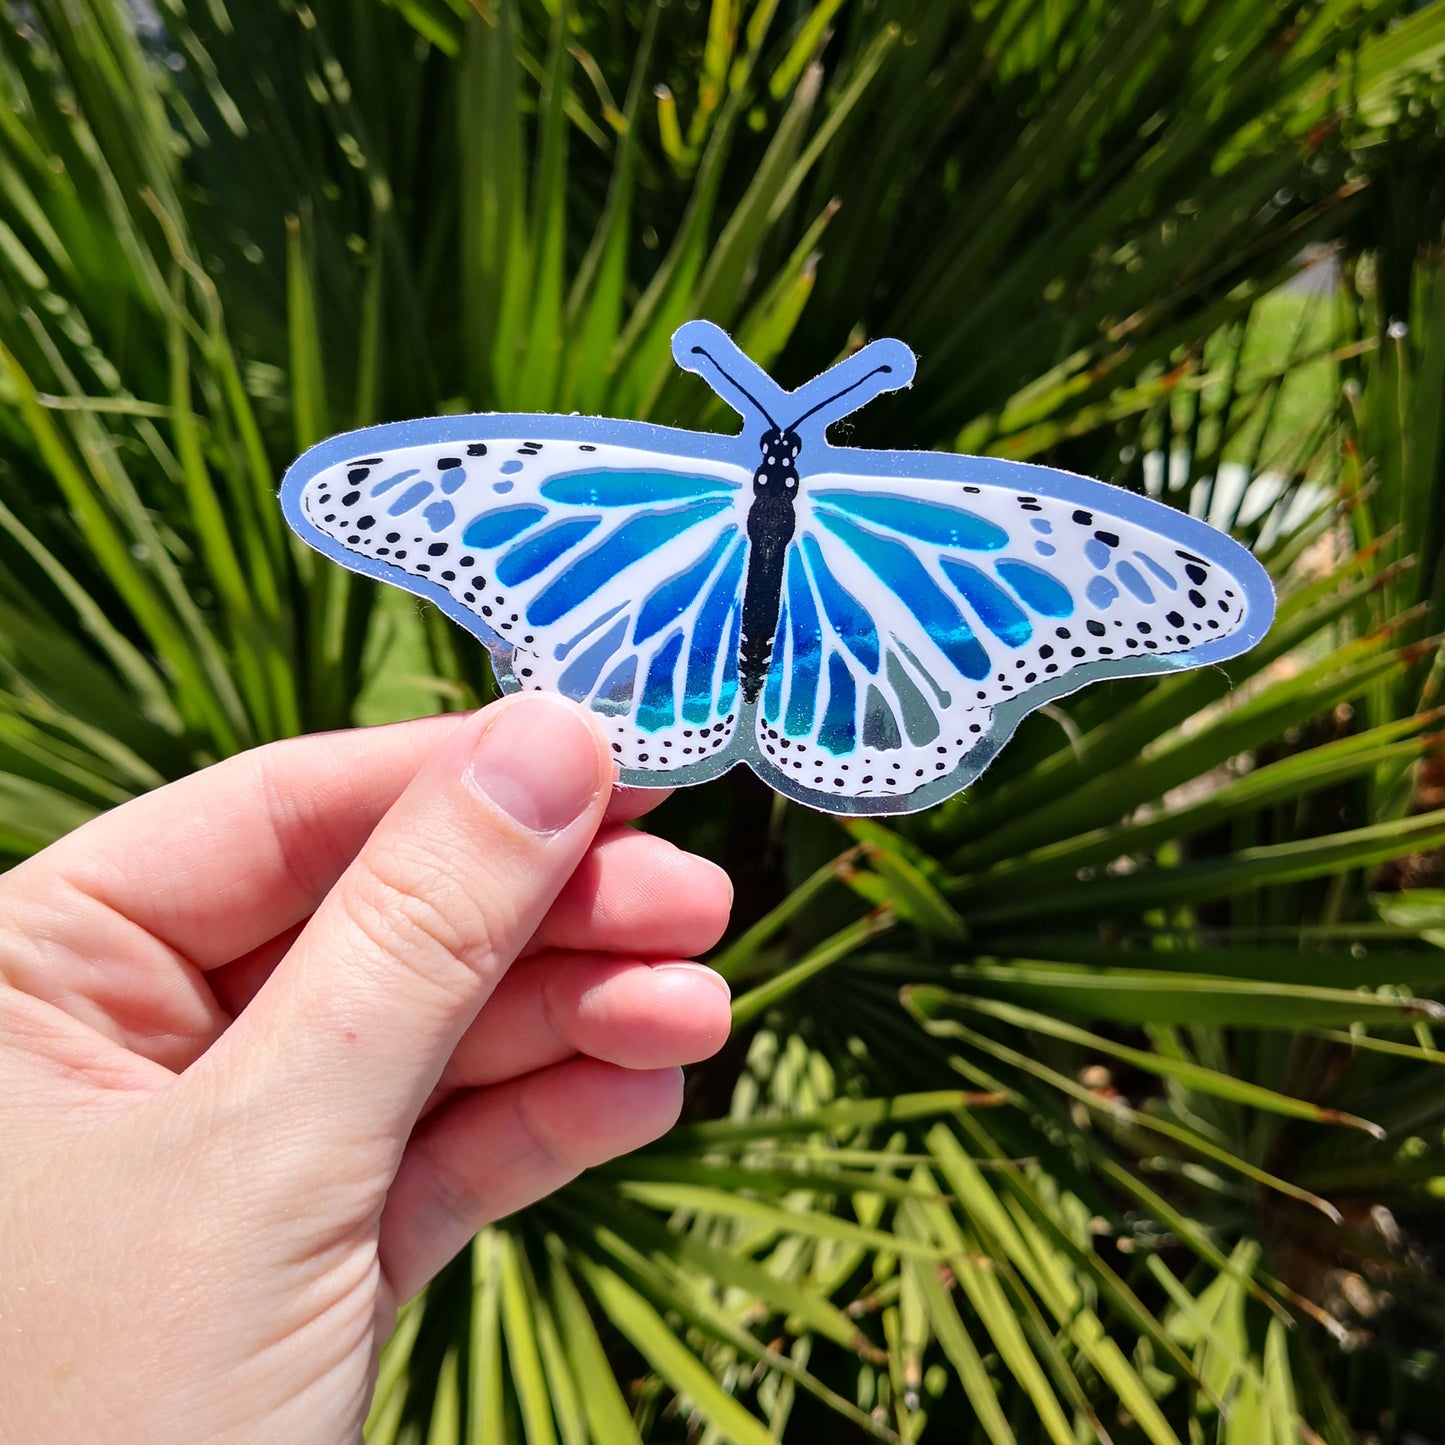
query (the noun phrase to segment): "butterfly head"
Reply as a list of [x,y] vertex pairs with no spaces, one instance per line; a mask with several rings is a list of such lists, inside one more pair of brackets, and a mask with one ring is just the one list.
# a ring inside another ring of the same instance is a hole
[[763,432],[760,439],[761,461],[754,475],[754,495],[786,495],[790,498],[796,494],[799,484],[796,463],[802,444],[796,430],[773,427]]

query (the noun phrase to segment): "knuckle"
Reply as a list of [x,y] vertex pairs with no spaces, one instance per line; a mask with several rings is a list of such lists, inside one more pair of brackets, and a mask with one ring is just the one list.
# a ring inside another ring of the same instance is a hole
[[302,800],[284,765],[293,740],[283,740],[221,762],[217,769],[233,770],[259,794],[269,842],[285,879],[300,898],[319,898],[329,882],[323,860],[332,852],[331,848],[315,846],[325,829],[326,812],[309,807],[309,800]]
[[576,1157],[564,1147],[547,1121],[547,1111],[538,1104],[531,1091],[525,1085],[517,1089],[512,1103],[518,1128],[530,1147],[542,1162],[548,1173],[571,1178],[581,1173],[587,1166],[587,1161]]
[[[540,1021],[543,1029],[558,1045],[568,1048],[572,1046],[571,1020],[575,1018],[578,997],[576,965],[556,967],[557,960],[555,954],[547,961],[553,965],[540,971],[541,986],[537,993]],[[561,995],[566,990],[570,1007],[563,1003]]]
[[[401,963],[451,988],[471,993],[495,953],[495,941],[487,916],[431,862],[429,873],[392,855],[360,862],[350,873],[340,895],[343,911],[350,926],[382,957]],[[418,887],[411,880],[427,877],[426,887]]]
[[485,1203],[476,1185],[457,1168],[445,1149],[439,1146],[431,1134],[424,1131],[415,1137],[409,1147],[415,1151],[416,1163],[425,1182],[425,1195],[428,1233],[450,1225],[460,1225],[469,1233],[481,1227],[488,1220]]
[[407,1145],[408,1168],[412,1174],[413,1211],[405,1232],[425,1241],[475,1234],[491,1218],[486,1199],[475,1181],[459,1168],[453,1152],[429,1130],[420,1130]]

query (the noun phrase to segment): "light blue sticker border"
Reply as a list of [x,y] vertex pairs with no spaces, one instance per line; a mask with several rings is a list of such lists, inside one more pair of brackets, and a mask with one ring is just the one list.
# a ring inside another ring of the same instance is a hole
[[[1183,671],[1224,662],[1250,649],[1265,637],[1274,616],[1274,593],[1268,574],[1247,549],[1204,522],[1148,498],[1081,475],[1034,464],[929,451],[895,451],[836,446],[827,440],[827,427],[880,392],[910,383],[916,362],[907,346],[895,340],[879,340],[793,392],[786,392],[745,357],[741,388],[720,379],[693,351],[698,345],[725,346],[735,372],[741,358],[723,332],[708,322],[689,322],[674,335],[673,352],[681,367],[696,372],[744,417],[744,428],[736,434],[711,433],[610,418],[529,413],[478,413],[385,423],[334,436],[308,449],[285,473],[279,491],[286,522],[305,543],[350,570],[402,588],[433,604],[490,649],[499,686],[510,692],[522,687],[511,671],[512,647],[440,585],[349,549],[311,524],[301,507],[301,491],[320,472],[358,458],[405,448],[517,438],[626,447],[655,453],[663,464],[698,460],[729,463],[751,473],[757,464],[759,436],[774,418],[785,425],[843,391],[849,400],[822,408],[795,427],[802,444],[800,476],[825,473],[902,479],[924,485],[1000,487],[1101,511],[1152,530],[1161,508],[1169,513],[1170,540],[1231,573],[1243,589],[1246,615],[1237,630],[1182,652],[1088,662],[994,706],[989,728],[956,768],[904,797],[855,797],[811,791],[789,778],[791,795],[825,811],[850,815],[895,814],[920,810],[959,792],[982,773],[1030,711],[1100,680]],[[759,751],[751,724],[752,707],[740,703],[738,736],[723,753],[663,775],[636,768],[622,769],[620,781],[627,786],[668,787],[706,781],[744,762],[765,778],[772,767]],[[872,384],[866,378],[880,369],[888,374]]]

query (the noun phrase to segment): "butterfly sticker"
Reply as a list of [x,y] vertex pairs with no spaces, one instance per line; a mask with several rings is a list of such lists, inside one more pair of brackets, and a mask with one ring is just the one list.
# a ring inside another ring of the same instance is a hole
[[624,785],[698,784],[744,762],[782,795],[842,815],[908,813],[941,801],[977,778],[1028,712],[1098,679],[1165,672],[1220,662],[1252,647],[1270,626],[1274,600],[1267,574],[1247,550],[1205,524],[1149,499],[1063,471],[998,459],[833,446],[826,429],[879,394],[910,384],[916,358],[899,340],[876,340],[796,391],[784,391],[712,324],[694,320],[674,334],[673,355],[744,417],[741,434],[723,435],[584,416],[489,414],[384,424],[330,439],[308,450],[287,472],[280,491],[286,518],[303,540],[350,569],[400,586],[434,603],[488,646],[501,688],[555,690],[601,714]]

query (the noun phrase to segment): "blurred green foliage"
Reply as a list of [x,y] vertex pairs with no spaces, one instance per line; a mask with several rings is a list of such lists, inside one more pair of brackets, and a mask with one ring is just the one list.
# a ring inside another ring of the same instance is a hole
[[892,828],[784,808],[743,775],[672,800],[658,826],[725,861],[738,883],[737,932],[715,960],[735,986],[736,1042],[691,1078],[689,1121],[665,1140],[491,1229],[405,1313],[381,1363],[374,1442],[912,1440],[1186,1444],[1438,1440],[1445,1302],[1435,1271],[1445,1180],[1445,1056],[1434,1042],[1445,975],[1445,776],[1439,755],[1445,285],[1441,275],[1445,5],[1394,0],[539,0],[11,0],[0,51],[0,845],[18,858],[108,806],[237,749],[297,731],[472,704],[489,694],[481,651],[435,616],[309,556],[286,536],[273,493],[286,462],[326,433],[389,418],[465,409],[576,410],[726,428],[729,415],[669,361],[678,322],[706,315],[793,385],[869,336],[901,335],[921,356],[917,384],[856,418],[857,439],[974,450],[1057,464],[1166,497],[1251,541],[1278,579],[1280,618],[1267,642],[1226,669],[1093,688],[1037,715],[967,795]]

